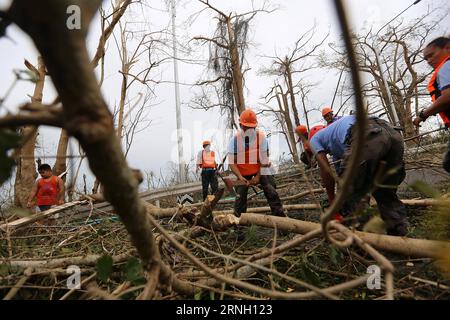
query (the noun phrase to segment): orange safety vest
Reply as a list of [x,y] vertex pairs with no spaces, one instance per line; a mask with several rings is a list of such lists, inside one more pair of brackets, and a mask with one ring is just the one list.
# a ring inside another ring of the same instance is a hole
[[201,168],[205,169],[207,168],[211,168],[215,169],[216,167],[215,155],[214,151],[212,151],[208,153],[204,150],[202,152],[202,159]]
[[38,180],[38,189],[36,197],[37,199],[37,204],[38,206],[43,205],[56,205],[57,203],[58,185],[58,180],[56,176],[53,176],[48,180],[42,178]]
[[264,133],[256,129],[256,141],[251,142],[246,148],[244,138],[242,135],[242,131],[238,131],[238,132],[235,136],[237,148],[237,167],[240,172],[243,176],[248,176],[256,174],[259,172],[261,166],[260,157],[259,150],[260,152],[260,144],[264,138]]
[[[438,87],[437,78],[438,73],[440,69],[444,64],[446,62],[450,60],[450,56],[447,56],[439,65],[435,70],[433,74],[427,87],[428,90],[432,100],[432,102],[436,101],[441,95],[441,92]],[[439,114],[443,121],[446,127],[450,127],[450,110],[446,110],[439,113]]]

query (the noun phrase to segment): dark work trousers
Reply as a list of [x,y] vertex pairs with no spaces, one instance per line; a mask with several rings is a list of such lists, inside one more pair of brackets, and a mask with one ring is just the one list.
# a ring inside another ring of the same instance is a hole
[[38,206],[41,212],[46,211],[53,207],[53,205],[42,205]]
[[218,190],[218,179],[216,174],[216,170],[202,170],[201,175],[202,186],[203,200],[205,200],[208,194],[208,189],[211,184],[212,194],[215,194]]
[[[262,175],[260,178],[260,186],[263,190],[265,196],[271,209],[273,215],[285,217],[286,216],[283,209],[281,201],[277,192],[274,177],[270,175]],[[240,217],[241,213],[245,213],[247,209],[247,202],[248,186],[242,185],[236,185],[235,188],[236,194],[236,198],[234,206],[234,209],[236,216]],[[247,180],[251,180],[254,175],[244,176]]]
[[450,141],[448,144],[448,148],[443,161],[443,167],[446,171],[450,173]]
[[307,169],[311,168],[311,158],[305,150],[304,152],[302,152],[300,156],[300,160],[305,164],[306,168]]
[[[356,206],[363,197],[368,193],[372,193],[377,203],[380,214],[386,225],[387,233],[391,235],[404,235],[407,233],[406,210],[403,204],[399,199],[396,192],[399,184],[405,179],[405,170],[403,158],[404,152],[404,145],[402,135],[385,121],[377,118],[378,119],[369,119],[367,134],[366,143],[362,151],[362,158],[359,164],[359,168],[352,181],[348,195],[343,205],[341,213],[345,216],[353,212]],[[351,152],[350,144],[353,139],[351,132],[353,127],[348,134],[346,141],[348,145],[342,164],[342,170],[347,167]]]

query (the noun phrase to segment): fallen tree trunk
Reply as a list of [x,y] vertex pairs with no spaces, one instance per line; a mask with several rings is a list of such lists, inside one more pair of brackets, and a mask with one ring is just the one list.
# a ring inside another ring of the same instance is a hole
[[[355,231],[355,234],[361,238],[365,242],[377,249],[414,257],[427,257],[435,259],[442,259],[442,252],[450,252],[450,242],[439,241],[423,239],[417,239],[384,235]],[[240,225],[256,225],[271,228],[275,226],[280,230],[290,231],[295,233],[304,234],[322,227],[319,223],[308,222],[290,218],[244,213],[238,220]]]
[[[0,263],[16,267],[31,268],[60,268],[65,267],[71,265],[96,265],[98,259],[102,257],[102,255],[93,254],[95,255],[80,256],[63,258],[44,260],[4,260]],[[129,251],[112,257],[114,263],[125,261],[127,259],[133,255]]]
[[73,207],[79,205],[87,203],[84,199],[83,201],[76,201],[64,204],[48,210],[30,215],[32,216],[22,218],[6,223],[0,225],[0,230],[7,232],[6,231],[6,227],[11,231],[19,227],[27,225],[39,220],[50,217],[65,210]]

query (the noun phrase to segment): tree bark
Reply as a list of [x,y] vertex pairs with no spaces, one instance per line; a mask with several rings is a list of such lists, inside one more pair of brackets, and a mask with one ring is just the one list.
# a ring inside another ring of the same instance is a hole
[[[68,148],[69,136],[66,130],[62,129],[61,128],[61,132],[58,144],[57,151],[57,157],[53,168],[53,172],[55,175],[59,175],[67,170],[67,152]],[[65,181],[66,177],[66,174],[65,176],[61,178]]]
[[288,92],[290,96],[292,111],[293,111],[294,119],[296,126],[300,126],[300,122],[298,112],[296,105],[295,97],[293,87],[292,75],[291,68],[291,62],[287,61],[286,60],[285,65],[286,75],[288,87]]
[[246,109],[243,91],[243,77],[240,62],[240,58],[236,41],[233,27],[229,18],[228,17],[226,21],[228,30],[229,44],[229,49],[231,60],[232,67],[233,89],[233,94],[235,99],[236,105],[239,115]]
[[[299,164],[300,162],[298,154],[296,140],[294,134],[294,132],[295,128],[294,128],[291,120],[291,116],[289,110],[289,106],[286,95],[282,92],[281,91],[281,95],[283,99],[281,100],[284,105],[284,108],[279,107],[283,112],[283,114],[285,122],[287,129],[286,135],[287,137],[287,141],[290,146],[290,148],[292,155],[294,163]],[[280,102],[278,98],[278,92],[277,95],[277,99],[280,105]]]
[[[442,252],[448,252],[450,249],[450,242],[421,239],[416,239],[363,232],[355,231],[355,234],[361,238],[365,242],[378,249],[414,257],[428,257],[438,259],[442,258]],[[273,228],[275,224],[279,230],[288,230],[296,233],[305,234],[316,229],[321,228],[320,224],[295,219],[272,216],[247,213],[243,213],[239,220],[239,225],[255,225],[264,226],[269,228]]]

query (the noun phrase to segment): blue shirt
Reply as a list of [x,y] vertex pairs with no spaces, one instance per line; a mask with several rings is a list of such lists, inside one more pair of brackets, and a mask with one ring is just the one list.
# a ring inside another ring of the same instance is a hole
[[450,60],[449,60],[443,64],[439,70],[438,74],[437,75],[437,83],[440,91],[450,88]]
[[356,121],[356,117],[352,115],[348,116],[344,116],[340,119],[334,122],[325,128],[316,133],[313,137],[310,142],[311,147],[314,153],[324,152],[330,154],[339,159],[343,158],[346,147],[345,140],[348,130]]

